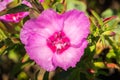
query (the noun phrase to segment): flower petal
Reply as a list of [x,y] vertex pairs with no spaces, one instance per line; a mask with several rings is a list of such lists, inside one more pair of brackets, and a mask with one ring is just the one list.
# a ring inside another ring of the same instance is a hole
[[27,40],[29,36],[29,35],[37,33],[38,34],[39,34],[47,39],[49,37],[55,32],[60,31],[61,30],[63,26],[62,27],[63,20],[61,16],[57,14],[56,13],[55,11],[51,10],[46,10],[44,11],[43,11],[39,17],[35,19],[31,19],[27,21],[24,25],[22,30],[21,31],[21,41],[25,44],[27,44]]
[[85,15],[83,12],[76,10],[73,10],[66,12],[64,15],[65,18],[63,31],[64,31],[66,35],[70,38],[71,44],[76,44],[76,45],[80,43],[78,42],[81,42],[83,38],[87,38],[87,37],[89,33],[89,28],[90,24],[89,20]]
[[29,14],[29,12],[17,12],[19,13],[8,14],[1,16],[0,17],[1,20],[5,20],[5,21],[18,23],[18,22]]
[[38,19],[39,23],[38,21],[38,25],[40,25],[44,27],[44,28],[48,28],[50,30],[48,31],[50,34],[54,34],[53,33],[61,30],[63,26],[63,17],[60,15],[59,15],[54,11],[50,9],[48,10],[46,10],[42,12]]
[[0,1],[0,11],[4,10],[6,8],[7,4],[8,4],[14,0],[2,0],[4,1]]
[[86,40],[84,40],[82,44],[79,48],[72,48],[74,47],[67,48],[69,49],[64,52],[65,53],[59,54],[55,53],[53,57],[53,60],[54,64],[64,69],[65,70],[66,70],[70,67],[75,67],[76,64],[80,59],[84,52],[84,50],[87,46],[87,44],[88,44]]
[[23,0],[22,3],[23,4],[28,5],[26,6],[32,7],[32,5],[30,4],[31,3],[26,0]]
[[46,40],[40,36],[36,34],[34,35],[29,36],[28,43],[29,41],[28,45],[25,46],[25,48],[28,54],[32,60],[33,60],[39,65],[43,68],[48,71],[51,71],[55,69],[57,67],[53,65],[52,58],[53,54],[51,50],[47,47],[46,42]]
[[44,2],[44,0],[39,0],[40,2]]

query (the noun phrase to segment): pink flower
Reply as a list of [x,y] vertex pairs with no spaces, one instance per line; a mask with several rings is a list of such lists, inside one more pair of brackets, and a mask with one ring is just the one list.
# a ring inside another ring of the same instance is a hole
[[40,66],[48,71],[56,70],[55,69],[56,67],[60,67],[66,70],[70,67],[75,67],[77,62],[79,61],[81,57],[84,53],[84,49],[86,48],[88,43],[86,39],[89,33],[89,28],[90,24],[89,20],[85,15],[83,12],[76,10],[72,10],[67,12],[63,14],[57,14],[55,11],[51,10],[44,10],[39,17],[35,19],[31,19],[26,22],[23,27],[20,34],[20,38],[22,42],[25,46],[25,48],[27,52],[31,59],[35,61]]
[[40,2],[44,2],[44,0],[39,0]]
[[[29,15],[29,12],[18,12],[18,13],[5,14],[6,15],[0,16],[0,20],[4,20],[10,22],[18,23],[20,20],[27,16],[27,15]],[[24,0],[22,1],[22,4],[24,4],[28,6],[31,7],[31,6],[29,2],[27,2],[27,0]],[[5,0],[5,1],[8,1],[8,0]],[[4,2],[4,0],[3,1]],[[10,1],[10,0],[9,0]]]
[[18,22],[29,14],[29,12],[17,12],[19,13],[8,14],[1,16],[0,17],[1,20],[4,20],[10,22],[18,23]]
[[[29,12],[20,12],[16,13],[8,14],[1,16],[0,15],[0,20],[5,20],[5,21],[17,23],[22,19],[28,15],[29,15]],[[27,0],[23,0],[22,3],[23,4],[28,5],[26,6],[33,7],[31,5]],[[5,1],[8,2],[6,1],[10,2],[10,0],[3,0],[0,4],[6,3],[5,2]],[[40,2],[43,2],[43,0],[40,0]],[[12,1],[13,0],[11,0],[11,1]],[[0,6],[1,7],[1,5]],[[0,8],[0,9],[1,9],[1,8]]]
[[22,3],[23,4],[28,5],[26,6],[32,7],[30,3],[26,0],[23,0]]
[[0,11],[4,10],[6,8],[7,4],[8,4],[14,0],[0,0]]

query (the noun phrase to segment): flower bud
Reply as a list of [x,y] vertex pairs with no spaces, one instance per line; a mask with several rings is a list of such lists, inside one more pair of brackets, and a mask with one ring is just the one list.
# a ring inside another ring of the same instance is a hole
[[116,33],[112,31],[106,31],[102,34],[104,35],[109,36],[115,36]]

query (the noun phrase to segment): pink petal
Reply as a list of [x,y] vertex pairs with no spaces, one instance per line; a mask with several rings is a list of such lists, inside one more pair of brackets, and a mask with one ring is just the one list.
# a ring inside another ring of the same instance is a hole
[[29,36],[28,40],[27,38],[28,44],[25,45],[28,46],[32,48],[37,47],[47,46],[47,42],[46,38],[45,38],[38,34],[34,33],[30,35]]
[[82,12],[77,10],[72,10],[67,12],[64,14],[64,16],[65,18],[63,31],[64,31],[66,35],[70,38],[71,44],[79,44],[79,42],[81,42],[83,38],[87,38],[87,37],[89,33],[89,29],[90,23],[88,18],[86,17],[88,16],[84,16],[86,15]]
[[22,3],[23,4],[28,5],[26,6],[32,7],[30,3],[26,0],[23,0]]
[[64,69],[65,70],[66,70],[70,67],[75,67],[76,64],[80,59],[84,52],[84,50],[87,46],[87,44],[88,44],[86,40],[84,41],[83,42],[79,48],[70,47],[70,48],[61,54],[59,54],[55,53],[53,57],[53,60],[54,64]]
[[40,2],[44,2],[44,0],[39,0]]
[[20,37],[21,41],[25,44],[27,44],[28,41],[27,40],[29,37],[29,35],[34,34],[38,34],[46,38],[46,39],[52,35],[53,33],[61,30],[63,26],[62,25],[63,21],[61,17],[62,16],[60,16],[55,12],[51,10],[45,10],[47,11],[43,11],[40,16],[36,19],[32,19],[28,21],[24,24],[22,31],[21,29]]
[[14,0],[2,0],[4,1],[0,1],[0,11],[4,10],[6,8],[7,4],[8,4]]
[[57,67],[53,65],[52,58],[53,54],[51,50],[47,47],[46,43],[46,39],[42,38],[40,35],[36,34],[34,35],[29,36],[28,43],[29,41],[28,45],[25,46],[25,48],[28,54],[32,60],[33,60],[39,65],[43,68],[48,71],[51,71],[55,69]]
[[[17,12],[19,13],[8,14],[1,16],[0,17],[1,20],[4,20],[10,22],[18,23],[18,22],[29,14],[29,12]],[[13,19],[13,17],[14,17],[14,18]]]
[[57,14],[55,11],[51,10],[47,10],[43,11],[38,19],[39,22],[38,25],[42,25],[44,27],[49,29],[49,32],[53,34],[54,32],[59,31],[62,29],[63,25],[63,17]]

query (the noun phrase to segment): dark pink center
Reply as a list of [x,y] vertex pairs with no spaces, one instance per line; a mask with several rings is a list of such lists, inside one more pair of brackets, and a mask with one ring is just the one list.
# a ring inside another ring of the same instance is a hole
[[6,17],[6,19],[16,22],[16,21],[20,21],[20,20],[23,16],[24,12],[18,12],[20,13],[8,14],[4,17]]
[[70,41],[68,37],[66,36],[64,32],[60,31],[61,32],[56,32],[51,36],[47,39],[47,43],[48,47],[53,51],[54,54],[54,52],[61,53],[66,50],[70,47]]

